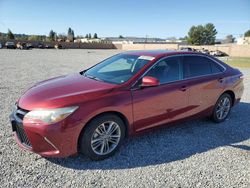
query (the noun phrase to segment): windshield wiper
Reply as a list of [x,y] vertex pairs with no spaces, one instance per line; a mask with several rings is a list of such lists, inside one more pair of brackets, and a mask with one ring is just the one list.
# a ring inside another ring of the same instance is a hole
[[85,73],[83,75],[91,79],[97,80],[98,81],[102,81],[102,82],[104,81],[99,78],[91,75],[89,75]]

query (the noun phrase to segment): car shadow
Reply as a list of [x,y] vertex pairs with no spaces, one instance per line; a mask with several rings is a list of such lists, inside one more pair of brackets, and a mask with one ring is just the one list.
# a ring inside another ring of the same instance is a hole
[[50,162],[69,168],[77,170],[92,169],[124,169],[149,166],[172,162],[185,159],[193,155],[209,151],[219,147],[232,147],[236,150],[243,150],[248,151],[250,150],[250,146],[244,145],[242,142],[250,138],[250,123],[247,115],[250,114],[250,104],[242,102],[233,108],[229,117],[225,122],[218,124],[214,123],[207,119],[203,119],[190,121],[171,127],[159,129],[131,139],[127,139],[119,151],[113,156],[102,161],[93,161],[82,155],[60,159],[52,158],[47,158]]

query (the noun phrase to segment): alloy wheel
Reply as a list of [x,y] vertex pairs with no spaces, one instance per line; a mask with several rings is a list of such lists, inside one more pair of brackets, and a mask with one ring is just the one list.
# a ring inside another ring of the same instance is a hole
[[231,106],[231,102],[229,98],[227,97],[225,97],[221,99],[218,104],[216,110],[216,115],[219,120],[222,120],[227,117],[228,114],[230,110]]
[[110,153],[116,148],[119,143],[121,136],[121,131],[119,126],[116,122],[112,121],[108,121],[99,125],[95,130],[92,135],[91,140],[91,147],[94,152],[95,153],[99,155],[105,155]]

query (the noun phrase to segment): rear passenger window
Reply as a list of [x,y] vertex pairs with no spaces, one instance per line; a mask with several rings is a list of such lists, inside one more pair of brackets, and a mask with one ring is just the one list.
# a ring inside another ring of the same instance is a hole
[[184,60],[184,72],[185,78],[197,77],[200,76],[212,74],[222,72],[221,68],[213,61],[205,57],[199,56],[185,56],[183,60]]
[[211,65],[212,73],[218,73],[223,72],[222,66],[221,68],[218,64],[217,64],[214,62],[210,60],[208,61],[211,61]]

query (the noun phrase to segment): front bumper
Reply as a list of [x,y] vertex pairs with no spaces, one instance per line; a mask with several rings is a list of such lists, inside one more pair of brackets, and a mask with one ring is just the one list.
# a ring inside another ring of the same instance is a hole
[[19,146],[24,149],[34,152],[42,156],[47,157],[66,157],[77,154],[77,147],[78,137],[81,130],[81,126],[76,125],[72,120],[67,119],[58,123],[50,125],[42,123],[31,123],[27,121],[21,117],[17,115],[17,111],[21,109],[16,108],[10,116],[10,119],[14,136]]

